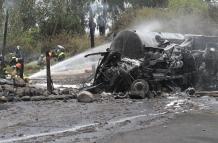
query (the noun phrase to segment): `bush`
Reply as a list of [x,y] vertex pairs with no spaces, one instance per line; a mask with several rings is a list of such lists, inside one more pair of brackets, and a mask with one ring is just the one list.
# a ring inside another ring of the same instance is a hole
[[206,12],[207,14],[208,8],[207,3],[205,1],[201,0],[169,0],[169,6],[168,6],[171,11],[175,14],[178,15],[179,13],[179,15],[196,14],[201,15],[205,15]]
[[[41,42],[42,46],[40,47],[44,47],[43,44],[46,44],[50,39],[50,46],[51,48],[56,46],[57,45],[61,45],[65,47],[66,55],[68,56],[72,56],[80,52],[85,51],[85,50],[90,48],[90,40],[89,36],[85,34],[81,35],[73,35],[65,33],[61,33],[61,34],[54,36]],[[97,46],[103,43],[105,39],[101,37],[96,37],[95,40],[95,45]],[[43,49],[42,51],[44,51]]]
[[[88,35],[87,34],[77,35],[73,34],[63,33],[50,37],[45,37],[43,38],[39,37],[39,33],[38,33],[37,29],[31,29],[31,30],[14,35],[9,35],[8,44],[7,53],[15,52],[14,51],[15,47],[19,44],[22,48],[23,53],[24,51],[25,61],[28,62],[34,60],[36,60],[41,53],[45,53],[45,49],[48,48],[53,48],[58,45],[61,45],[65,47],[66,51],[66,56],[72,56],[78,53],[90,48],[90,40]],[[99,45],[104,42],[105,39],[101,37],[97,37],[95,40],[96,44],[96,46]]]

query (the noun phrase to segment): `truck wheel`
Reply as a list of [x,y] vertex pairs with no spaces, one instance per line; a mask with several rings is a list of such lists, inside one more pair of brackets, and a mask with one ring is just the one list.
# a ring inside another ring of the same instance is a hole
[[131,86],[130,97],[133,98],[142,99],[146,97],[148,95],[149,91],[149,85],[147,81],[141,79],[137,79],[139,80],[135,80],[132,84]]

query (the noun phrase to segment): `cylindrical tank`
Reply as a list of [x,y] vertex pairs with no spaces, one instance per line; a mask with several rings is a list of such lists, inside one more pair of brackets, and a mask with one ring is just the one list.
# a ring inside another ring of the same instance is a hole
[[175,39],[180,40],[184,40],[184,36],[180,34],[172,33],[168,33],[152,32],[148,32],[141,30],[134,31],[134,30],[127,30],[119,32],[112,42],[111,46],[111,50],[117,51],[121,53],[122,55],[122,56],[130,58],[137,58],[135,59],[143,58],[144,54],[144,48],[147,47],[157,47],[158,43],[156,42],[155,37],[156,35],[160,35],[161,37],[170,41],[174,41]]
[[145,45],[142,39],[137,32],[133,31],[123,31],[119,33],[118,33],[116,37],[114,39],[111,45],[111,50],[119,52],[124,56],[130,58],[142,58],[143,56],[143,49],[145,46]]

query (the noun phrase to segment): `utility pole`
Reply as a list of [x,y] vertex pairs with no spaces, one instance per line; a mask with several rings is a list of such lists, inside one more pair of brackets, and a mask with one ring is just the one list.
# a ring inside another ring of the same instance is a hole
[[47,79],[47,88],[48,94],[52,94],[53,90],[53,85],[51,77],[50,62],[51,57],[50,54],[50,50],[47,50],[46,53],[46,65]]
[[94,21],[94,18],[92,9],[90,7],[89,21],[90,34],[90,38],[91,48],[94,48],[95,46],[95,36],[94,38],[95,34],[95,29],[96,25]]
[[3,42],[2,53],[2,57],[1,68],[3,69],[5,65],[5,63],[4,59],[6,46],[7,42],[6,44],[7,40],[7,35],[8,25],[9,13],[7,8],[6,12],[6,16],[4,28],[4,33]]

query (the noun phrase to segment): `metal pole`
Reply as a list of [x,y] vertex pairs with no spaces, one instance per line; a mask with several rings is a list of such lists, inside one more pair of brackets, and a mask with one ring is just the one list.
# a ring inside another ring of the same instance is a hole
[[94,36],[95,30],[95,26],[93,18],[93,14],[92,9],[90,9],[89,20],[90,35],[90,37],[91,48],[93,48],[95,47],[95,40]]
[[93,29],[91,30],[90,31],[90,36],[91,44],[91,48],[94,48],[95,46],[95,42]]
[[3,69],[5,65],[5,63],[4,59],[6,46],[7,42],[6,44],[7,40],[7,35],[8,25],[9,13],[7,8],[6,13],[6,18],[4,28],[4,37],[3,41],[2,54],[2,61],[1,65]]
[[47,79],[47,90],[49,94],[52,94],[53,90],[52,80],[51,77],[50,62],[50,58],[51,58],[49,54],[50,52],[51,51],[46,51],[46,65]]

